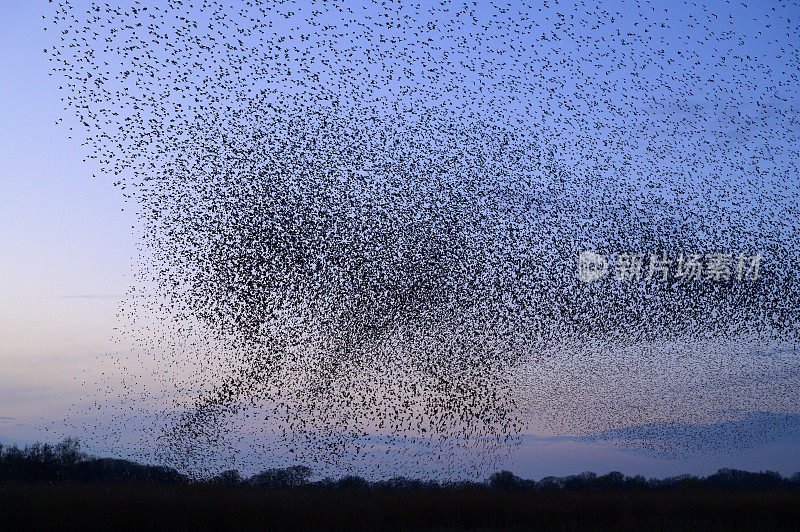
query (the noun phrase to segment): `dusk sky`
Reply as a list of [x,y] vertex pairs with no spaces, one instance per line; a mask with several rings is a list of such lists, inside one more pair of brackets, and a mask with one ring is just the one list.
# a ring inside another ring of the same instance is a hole
[[121,211],[122,202],[109,180],[89,178],[78,142],[68,139],[64,129],[56,125],[61,106],[58,85],[49,74],[48,60],[43,51],[49,41],[41,23],[46,1],[24,5],[4,2],[0,19],[2,27],[2,139],[1,145],[3,165],[0,198],[2,269],[0,276],[0,359],[0,394],[3,440],[36,440],[45,420],[57,419],[65,414],[70,403],[83,397],[78,380],[84,367],[95,365],[95,359],[115,348],[109,343],[118,299],[126,290],[131,258],[135,256],[130,217]]
[[[81,438],[80,427],[92,427],[91,450],[99,454],[128,456],[134,443],[145,441],[135,428],[149,424],[147,409],[134,413],[128,430],[108,410],[92,406],[127,399],[118,370],[120,359],[131,372],[150,376],[135,381],[153,402],[169,387],[147,372],[160,361],[151,345],[145,355],[120,331],[129,325],[121,306],[134,304],[130,295],[136,269],[148,252],[141,245],[142,224],[114,181],[96,162],[83,160],[92,147],[81,145],[80,135],[67,138],[80,124],[63,111],[62,78],[50,75],[53,64],[44,50],[54,45],[52,27],[44,30],[43,14],[49,14],[46,1],[0,3],[0,314],[0,442],[54,441],[67,434]],[[685,473],[707,474],[723,467],[793,473],[800,468],[800,361],[792,345],[745,334],[729,338],[685,338],[575,349],[568,342],[543,352],[528,352],[512,376],[524,420],[520,446],[512,448],[503,466],[522,476],[568,475],[587,470],[663,476]],[[772,164],[791,177],[782,185],[766,177],[764,187],[775,186],[790,198],[800,187],[796,155],[798,132],[798,36],[785,33],[798,25],[800,8],[780,4],[781,12],[795,18],[786,27],[766,21],[762,32],[782,38],[794,62],[776,58],[760,40],[744,51],[766,58],[762,64],[773,69],[762,79],[749,79],[755,90],[771,91],[776,78],[782,81],[785,102],[765,101],[766,112],[753,104],[759,97],[728,98],[722,116],[705,121],[729,132],[740,152],[755,153],[775,141]],[[728,184],[731,195],[720,200],[739,214],[762,205],[765,223],[776,211],[760,197],[736,197],[737,187],[752,175],[743,168]],[[553,145],[593,146],[606,130],[584,132],[555,120],[551,130],[561,135]],[[692,95],[678,72],[671,97],[676,102],[709,100],[713,82]],[[752,27],[753,14],[725,1],[709,7],[741,17],[731,31],[746,32]],[[686,153],[662,162],[666,184],[680,182],[675,166],[695,153],[687,146]],[[743,73],[721,68],[718,99],[725,102],[726,76],[736,81]],[[667,44],[708,57],[704,44],[675,42]],[[664,197],[691,212],[693,200],[668,191]],[[790,220],[786,247],[797,251],[796,219]],[[742,111],[760,117],[761,125],[737,123]],[[710,173],[715,164],[739,164],[706,159],[696,172]],[[640,9],[631,3],[612,8],[632,17]],[[576,197],[589,198],[597,191],[589,187],[572,191]],[[579,150],[560,159],[581,167]],[[630,153],[659,162],[659,157],[631,147]],[[677,124],[691,123],[691,112],[673,119]],[[465,105],[485,112],[487,102],[471,102]],[[163,344],[165,361],[180,359]],[[784,212],[796,215],[798,195]],[[718,189],[697,192],[699,198],[710,198]],[[194,367],[188,361],[181,371],[191,375]],[[252,432],[237,436],[246,443]],[[258,462],[246,456],[241,464]],[[644,126],[631,120],[630,129]],[[257,429],[268,434],[270,426]]]

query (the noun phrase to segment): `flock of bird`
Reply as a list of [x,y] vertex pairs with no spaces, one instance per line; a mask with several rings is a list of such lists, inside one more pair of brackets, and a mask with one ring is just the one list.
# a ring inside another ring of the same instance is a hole
[[[114,3],[52,0],[45,28],[54,38],[48,52],[63,92],[66,116],[98,176],[112,176],[140,219],[142,250],[137,283],[121,312],[129,322],[120,335],[138,355],[120,362],[121,385],[107,388],[118,400],[116,437],[149,430],[158,460],[198,474],[208,474],[250,455],[254,469],[290,454],[319,470],[373,471],[393,467],[411,474],[479,474],[507,457],[535,409],[526,402],[526,379],[555,360],[636,346],[707,344],[739,338],[780,345],[797,341],[800,114],[800,7],[795,3],[620,2],[330,1],[251,0],[230,4],[213,0]],[[730,268],[715,278],[646,275],[647,258],[655,254],[673,267],[682,254],[729,254]],[[645,274],[631,280],[608,276],[588,284],[579,279],[577,259],[585,249],[607,257],[643,254]],[[763,257],[757,276],[736,278],[736,256]],[[586,414],[551,396],[545,400],[576,428]],[[623,426],[634,419],[620,412],[590,430]],[[562,394],[569,395],[570,372],[560,374]],[[625,400],[635,403],[649,395],[646,386]]]

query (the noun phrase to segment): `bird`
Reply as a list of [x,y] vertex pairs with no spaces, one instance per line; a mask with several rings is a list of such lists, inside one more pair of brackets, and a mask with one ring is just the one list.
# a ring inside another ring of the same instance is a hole
[[[321,473],[375,474],[392,470],[429,477],[482,474],[509,459],[527,430],[543,425],[664,457],[711,448],[691,430],[674,435],[675,422],[771,408],[756,385],[763,376],[746,363],[726,381],[716,372],[722,359],[750,360],[752,344],[798,341],[798,82],[797,3],[774,5],[641,1],[615,10],[600,2],[367,1],[357,6],[343,2],[174,0],[124,5],[50,0],[45,28],[56,41],[46,51],[61,86],[63,126],[73,128],[96,175],[111,178],[137,217],[141,246],[136,279],[120,310],[118,340],[136,354],[114,361],[120,388],[97,382],[107,416],[93,428],[98,440],[131,449],[132,456],[208,477],[235,466],[256,471],[289,459],[310,462]],[[589,250],[608,261],[610,274],[590,284],[579,279],[579,252]],[[773,370],[797,383],[796,363],[779,347],[768,355]],[[745,434],[724,440],[742,448],[750,441]],[[697,384],[687,366],[708,379]]]

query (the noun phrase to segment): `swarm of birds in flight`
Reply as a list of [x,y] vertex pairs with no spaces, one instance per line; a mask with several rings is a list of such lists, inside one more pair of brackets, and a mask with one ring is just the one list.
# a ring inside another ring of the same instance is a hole
[[[101,179],[113,179],[138,218],[141,246],[136,281],[122,307],[119,338],[134,354],[119,361],[117,383],[106,388],[116,427],[105,417],[102,439],[138,432],[152,437],[151,458],[203,475],[249,457],[255,469],[290,456],[319,470],[371,471],[394,468],[411,475],[481,473],[505,459],[535,419],[546,417],[565,430],[595,432],[654,420],[650,398],[670,386],[646,378],[639,385],[587,386],[587,376],[671,374],[702,360],[725,368],[755,351],[768,368],[796,385],[799,289],[800,8],[796,2],[573,2],[248,1],[176,0],[115,3],[51,0],[45,27],[54,41],[47,51],[60,84],[70,133],[82,140],[89,165]],[[766,404],[753,374],[735,373],[713,398],[716,407],[742,410],[797,409],[797,391],[787,392],[783,402]],[[579,275],[580,255],[616,259],[615,270],[589,283]],[[693,407],[675,396],[659,405],[662,421]],[[569,406],[575,392],[599,409]]]

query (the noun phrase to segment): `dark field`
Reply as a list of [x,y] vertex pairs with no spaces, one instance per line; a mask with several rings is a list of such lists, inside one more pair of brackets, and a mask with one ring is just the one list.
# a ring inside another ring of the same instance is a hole
[[274,489],[201,485],[165,486],[126,484],[10,483],[0,486],[0,530],[85,528],[140,529],[246,529],[305,530],[309,529],[434,530],[460,529],[545,530],[670,530],[674,529],[753,530],[800,530],[800,490],[728,490],[573,492],[505,492],[501,490],[444,488],[409,490],[365,490],[343,491],[314,487]]

